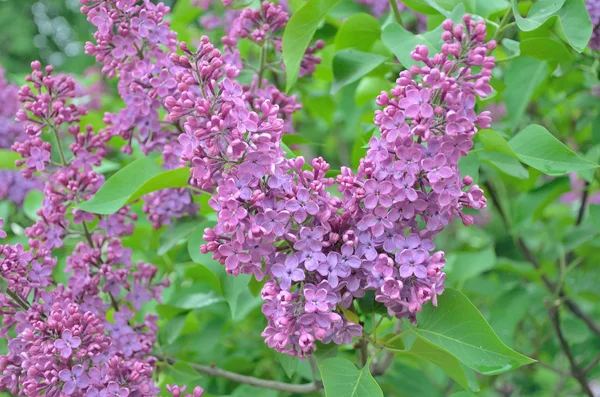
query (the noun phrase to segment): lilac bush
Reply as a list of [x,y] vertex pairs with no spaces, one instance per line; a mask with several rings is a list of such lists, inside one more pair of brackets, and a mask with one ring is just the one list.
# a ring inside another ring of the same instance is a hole
[[[410,357],[439,366],[462,388],[477,392],[471,370],[492,376],[534,361],[508,348],[467,298],[451,286],[463,286],[470,274],[487,272],[505,252],[483,248],[490,236],[483,234],[464,245],[463,226],[494,221],[487,206],[491,202],[502,223],[507,250],[504,269],[526,261],[536,269],[534,277],[519,268],[519,277],[540,279],[546,289],[545,308],[560,348],[568,360],[568,375],[585,394],[592,395],[591,375],[600,358],[584,361],[575,357],[562,331],[559,307],[564,306],[588,333],[599,334],[595,321],[568,295],[567,274],[579,264],[572,241],[581,239],[579,229],[555,247],[538,246],[527,233],[549,202],[580,203],[574,227],[582,224],[597,195],[590,194],[598,150],[592,147],[583,160],[540,125],[531,125],[512,137],[534,92],[515,94],[514,83],[535,82],[546,72],[579,80],[569,63],[533,51],[530,40],[541,46],[560,39],[591,60],[581,71],[597,70],[595,1],[586,2],[592,39],[587,50],[563,23],[569,10],[558,12],[552,30],[559,39],[545,37],[533,24],[543,19],[534,4],[525,22],[507,5],[477,5],[481,15],[469,15],[462,4],[449,11],[447,3],[356,0],[361,5],[318,0],[296,4],[284,2],[184,1],[176,5],[187,17],[151,0],[81,0],[81,13],[95,32],[84,50],[99,66],[102,79],[90,87],[35,60],[20,90],[0,75],[0,148],[16,152],[19,171],[0,171],[0,197],[21,206],[29,189],[41,189],[43,198],[34,223],[6,234],[0,217],[0,306],[6,350],[0,357],[0,390],[17,396],[82,397],[200,397],[206,394],[244,395],[256,392],[214,381],[218,378],[293,395],[324,392],[330,397],[395,395],[399,376],[413,376],[408,367],[394,366],[395,357]],[[271,369],[269,381],[228,370],[258,369],[256,354],[246,357],[245,344],[264,339],[262,359],[280,359],[290,382]],[[350,157],[340,148],[307,144],[307,128],[321,134],[323,118],[334,136],[357,132]],[[260,325],[228,346],[202,337],[232,333],[252,310],[262,313]],[[519,181],[518,190],[532,194],[513,205],[499,205],[507,190],[496,191],[502,172]],[[366,31],[341,38],[346,17],[367,9],[376,17]],[[515,28],[531,32],[514,56],[514,44],[502,37]],[[114,90],[123,102],[102,115],[104,97]],[[223,326],[220,314],[219,302],[230,306],[232,319]],[[559,264],[556,282],[546,267],[555,259]],[[518,65],[496,69],[496,57]],[[207,351],[227,360],[222,370]],[[501,275],[479,289],[506,282]],[[560,178],[567,173],[571,178],[571,193]],[[497,94],[512,98],[504,105],[496,103]],[[593,110],[578,110],[585,124]],[[357,356],[360,369],[342,357]],[[417,20],[417,27],[402,22],[405,16]],[[313,381],[297,383],[309,370]],[[504,124],[502,134],[492,130],[492,124]],[[294,377],[295,366],[305,364],[301,375]],[[499,92],[491,86],[506,76]],[[116,162],[118,171],[106,170],[107,163]],[[510,315],[520,310],[509,300]],[[181,383],[171,372],[184,372]],[[442,23],[431,33],[425,27]],[[327,156],[339,149],[339,159]],[[523,287],[520,278],[510,288]],[[552,199],[540,196],[551,189]]]

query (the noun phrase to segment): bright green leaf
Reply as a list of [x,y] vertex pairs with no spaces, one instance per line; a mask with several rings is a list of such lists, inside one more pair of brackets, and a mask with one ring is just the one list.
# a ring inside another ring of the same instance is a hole
[[383,392],[369,371],[369,365],[366,365],[359,371],[352,362],[346,359],[337,358],[329,358],[319,362],[319,367],[325,391],[326,397],[383,397]]
[[449,254],[447,259],[446,270],[449,275],[448,279],[464,281],[468,280],[483,273],[484,272],[493,268],[496,262],[496,255],[493,247],[488,247],[486,248],[471,252],[459,251],[455,251]]
[[532,124],[527,127],[511,139],[509,143],[516,155],[525,163],[543,172],[548,175],[556,176],[598,167],[598,164],[584,159],[580,157],[556,138],[547,130],[543,126]]
[[188,186],[188,181],[190,177],[190,173],[188,168],[181,168],[165,171],[149,157],[143,157],[131,163],[110,177],[91,199],[77,206],[81,210],[92,213],[101,214],[111,214],[116,212],[121,208],[129,203],[138,199],[144,195],[161,189],[183,187]]
[[378,66],[385,61],[386,57],[376,54],[363,52],[352,49],[346,49],[338,52],[334,55],[333,66],[334,80],[331,91],[335,93],[345,86],[361,78],[373,70]]
[[557,61],[561,63],[571,61],[573,58],[571,51],[560,42],[549,37],[533,37],[521,41],[520,46],[520,53],[525,56],[527,56],[541,60],[552,61]]
[[297,357],[293,357],[289,355],[281,353],[275,353],[278,359],[288,378],[291,379],[296,371],[298,364],[299,359]]
[[476,0],[476,7],[475,14],[476,14],[482,17],[487,18],[494,14],[505,10],[511,6],[508,0]]
[[467,366],[483,374],[490,375],[502,373],[534,362],[534,360],[520,354],[504,345],[474,305],[459,290],[447,289],[438,299],[438,308],[431,305],[426,305],[418,318],[418,327],[414,329],[414,332],[451,353]]
[[483,152],[478,155],[482,163],[489,165],[501,172],[513,177],[524,180],[529,178],[529,172],[516,157],[509,156],[505,154],[497,152]]
[[417,63],[410,55],[417,45],[424,45],[428,47],[430,54],[434,54],[441,48],[440,44],[441,40],[440,36],[441,32],[439,29],[421,34],[416,35],[410,32],[400,25],[396,23],[389,23],[383,30],[381,38],[384,44],[397,58],[404,67],[409,68]]
[[161,235],[159,241],[159,247],[157,251],[157,255],[163,255],[176,245],[179,241],[189,236],[196,227],[198,223],[195,219],[194,220],[178,221],[173,222]]
[[44,197],[42,192],[36,189],[29,191],[26,196],[23,203],[23,211],[26,216],[33,221],[37,220],[37,210],[41,208]]
[[440,13],[436,9],[429,5],[427,3],[425,0],[403,0],[402,2],[410,9],[416,12],[423,14],[434,15]]
[[214,291],[203,292],[191,291],[187,289],[179,289],[166,303],[167,305],[182,309],[198,309],[225,301],[223,297],[218,296]]
[[15,152],[10,149],[0,149],[0,170],[4,169],[15,170],[19,168],[15,166],[15,161],[23,159],[19,154]]
[[297,80],[300,69],[301,62],[306,50],[318,26],[329,12],[340,0],[308,0],[299,10],[292,15],[287,24],[282,39],[282,56],[286,69],[286,90],[288,93]]
[[450,353],[442,348],[434,344],[422,337],[417,335],[409,350],[405,351],[401,351],[393,350],[396,354],[401,355],[413,356],[430,362],[437,366],[441,369],[461,386],[468,390],[469,384],[466,373],[458,359]]
[[355,92],[355,99],[356,105],[361,106],[374,101],[381,92],[389,90],[392,86],[391,82],[383,78],[370,76],[365,76],[367,77],[362,78],[359,83]]
[[462,177],[467,176],[472,176],[474,183],[477,183],[479,179],[479,170],[480,166],[479,153],[475,152],[470,152],[467,156],[461,157],[458,164],[460,173]]
[[532,31],[540,27],[550,19],[553,19],[550,23],[554,32],[563,40],[572,46],[576,51],[581,52],[587,44],[592,34],[592,24],[583,0],[541,0],[534,3],[525,19],[520,15],[517,0],[511,0],[516,23],[520,29],[527,32]]
[[504,96],[510,125],[513,129],[519,124],[532,97],[535,91],[541,84],[545,80],[548,73],[548,64],[544,61],[539,60],[527,57],[519,57],[510,63],[506,71],[505,78],[506,87],[504,91]]
[[310,140],[303,136],[299,134],[284,134],[282,137],[282,141],[284,142],[287,147],[289,147],[289,145],[309,145],[313,143]]
[[374,42],[380,38],[381,32],[381,28],[379,23],[372,15],[361,13],[352,16],[345,21],[338,31],[335,37],[335,42],[336,52],[348,48],[353,48],[362,51],[368,52],[372,47]]

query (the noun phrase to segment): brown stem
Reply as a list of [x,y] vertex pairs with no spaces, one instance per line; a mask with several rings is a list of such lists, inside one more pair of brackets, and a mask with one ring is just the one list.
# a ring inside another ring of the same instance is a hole
[[[211,376],[224,378],[236,382],[263,388],[299,394],[306,394],[316,392],[322,389],[322,385],[321,382],[314,382],[302,384],[292,384],[270,380],[267,380],[250,376],[243,375],[218,368],[214,365],[208,366],[197,364],[189,364],[193,369]],[[172,365],[176,362],[173,358],[162,359]]]
[[[591,318],[582,311],[579,306],[568,297],[562,287],[558,291],[558,295],[567,307],[572,313],[586,324],[588,328],[598,336],[600,336],[600,326],[594,322]],[[484,185],[492,202],[497,209],[500,216],[509,234],[510,234],[510,223],[505,213],[499,203],[498,198],[492,184],[487,181]],[[517,247],[526,259],[532,264],[535,269],[540,270],[541,266],[539,262],[527,245],[524,239],[519,236],[515,236],[515,243]],[[556,285],[546,275],[542,274],[541,279],[544,284],[549,291],[554,294],[556,291]],[[582,210],[579,211],[581,214]]]
[[569,361],[571,374],[579,383],[583,392],[589,396],[594,397],[594,395],[591,390],[587,381],[585,371],[578,366],[561,329],[560,322],[559,312],[557,303],[548,306],[548,311],[553,327],[558,338],[562,349]]

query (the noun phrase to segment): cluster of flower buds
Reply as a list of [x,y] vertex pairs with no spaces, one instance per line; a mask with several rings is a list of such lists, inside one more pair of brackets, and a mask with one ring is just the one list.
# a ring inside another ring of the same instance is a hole
[[119,93],[126,106],[117,114],[106,114],[105,120],[112,135],[119,135],[128,142],[123,148],[124,152],[131,153],[133,139],[137,140],[145,153],[162,150],[163,146],[170,141],[176,126],[161,123],[159,113],[164,98],[172,93],[176,85],[173,67],[167,54],[176,49],[176,33],[171,30],[165,17],[171,10],[162,3],[155,4],[148,0],[136,1],[101,0],[81,0],[82,6],[81,10],[98,30],[94,35],[96,44],[90,42],[86,43],[86,53],[95,56],[97,62],[103,65],[102,72],[109,77],[117,76]]
[[[263,1],[259,9],[254,9],[246,8],[241,13],[232,23],[227,35],[222,40],[226,47],[227,52],[234,55],[239,58],[239,51],[236,49],[239,39],[248,39],[262,47],[262,51],[266,51],[270,48],[274,49],[277,53],[282,53],[282,33],[289,19],[289,14],[282,5],[277,5],[271,2]],[[311,75],[321,60],[313,54],[324,47],[324,41],[318,40],[314,46],[308,47],[302,60],[299,73],[300,77]],[[241,63],[242,60],[236,59],[236,62]]]
[[[0,103],[4,104],[0,108],[0,149],[7,149],[16,141],[23,138],[24,132],[23,123],[14,120],[19,107],[18,97],[18,87],[8,82],[5,77],[5,73],[4,69],[0,67]],[[30,190],[41,190],[43,183],[39,178],[32,178],[26,179],[19,171],[11,170],[0,170],[0,200],[8,200],[19,206],[22,204],[27,194]]]
[[205,231],[202,253],[212,252],[230,274],[251,273],[258,279],[269,278],[262,291],[268,325],[263,334],[268,345],[281,352],[302,357],[315,351],[315,341],[347,343],[362,333],[361,326],[348,320],[346,313],[369,290],[374,291],[376,300],[385,304],[390,315],[415,320],[415,316],[428,301],[437,302],[436,298],[444,289],[444,253],[434,251],[432,237],[458,215],[467,226],[474,221],[462,209],[486,207],[483,193],[469,176],[460,176],[458,161],[472,146],[472,139],[478,127],[488,128],[490,120],[486,112],[477,115],[474,110],[476,96],[484,97],[491,92],[489,80],[494,61],[487,53],[495,43],[484,44],[485,24],[464,16],[464,25],[455,25],[449,20],[444,23],[442,52],[429,59],[426,46],[418,46],[412,54],[414,60],[425,64],[402,72],[391,95],[383,91],[376,102],[385,109],[376,112],[375,120],[382,138],[372,138],[369,149],[356,174],[345,167],[336,179],[342,200],[327,191],[335,182],[326,176],[330,166],[321,159],[315,159],[309,168],[302,157],[286,159],[280,148],[280,131],[274,131],[272,126],[281,124],[269,103],[261,104],[262,115],[244,100],[243,92],[233,80],[237,71],[223,62],[219,52],[205,40],[200,50],[176,60],[191,71],[177,76],[183,89],[179,100],[170,99],[172,119],[186,117],[185,130],[179,139],[185,147],[183,160],[192,162],[192,172],[200,188],[217,190],[208,203],[218,212],[218,225]]
[[[25,231],[29,239],[28,246],[0,244],[0,277],[7,282],[0,296],[0,309],[3,315],[2,336],[8,338],[8,353],[0,357],[0,390],[27,397],[48,396],[102,397],[115,396],[155,397],[161,391],[153,385],[152,375],[156,358],[151,354],[157,331],[156,316],[147,315],[141,324],[134,321],[134,312],[153,299],[160,300],[163,287],[168,286],[168,280],[157,282],[157,267],[143,262],[132,263],[132,250],[123,246],[121,238],[132,233],[135,216],[126,206],[114,215],[100,216],[78,210],[74,206],[90,197],[104,183],[104,178],[92,169],[92,165],[99,165],[106,152],[105,142],[111,137],[108,133],[94,134],[89,126],[82,132],[79,126],[80,117],[86,113],[85,108],[73,105],[75,82],[68,76],[53,77],[51,67],[41,68],[40,62],[32,62],[33,73],[26,79],[29,84],[20,89],[19,96],[23,108],[18,114],[18,121],[23,122],[27,136],[12,146],[23,158],[23,174],[30,178],[34,172],[42,173],[45,181],[43,206],[37,213],[39,220]],[[77,238],[81,240],[67,257],[64,269],[69,275],[65,284],[59,284],[51,277],[58,261],[52,257],[52,249],[61,246],[66,238]],[[42,139],[46,133],[53,135],[58,154],[52,158],[52,145]],[[35,153],[35,148],[45,149],[43,157]],[[201,390],[194,393],[194,397],[202,394]]]

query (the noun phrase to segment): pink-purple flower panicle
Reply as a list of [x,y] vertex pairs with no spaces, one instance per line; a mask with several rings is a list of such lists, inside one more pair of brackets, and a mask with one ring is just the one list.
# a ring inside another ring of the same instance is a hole
[[489,80],[494,61],[487,53],[495,47],[494,43],[483,44],[486,26],[465,15],[464,26],[445,21],[442,52],[430,58],[426,47],[418,46],[412,54],[415,61],[424,64],[402,72],[390,94],[383,92],[376,102],[385,109],[376,112],[375,123],[380,129],[380,138],[372,137],[368,151],[356,174],[344,167],[336,180],[342,199],[328,193],[336,181],[325,176],[330,166],[321,159],[314,159],[309,166],[302,157],[284,158],[279,145],[281,134],[277,110],[267,101],[252,108],[245,100],[244,92],[234,80],[237,73],[205,39],[199,51],[174,60],[189,71],[178,75],[179,88],[184,88],[179,99],[169,99],[172,120],[185,117],[185,133],[179,137],[184,147],[182,160],[191,162],[193,174],[198,187],[216,192],[208,203],[218,212],[217,226],[205,230],[203,252],[211,252],[230,274],[251,273],[258,279],[269,278],[261,292],[268,324],[263,333],[267,344],[278,351],[302,357],[315,351],[315,341],[343,344],[362,334],[361,326],[349,320],[345,314],[368,290],[375,291],[375,299],[387,307],[389,314],[412,319],[429,300],[435,305],[444,288],[444,252],[435,250],[432,239],[457,215],[468,225],[474,221],[463,209],[485,207],[485,198],[470,176],[461,176],[457,162],[473,146],[472,139],[478,128],[488,128],[490,121],[487,112],[475,114],[475,99],[490,94]]
[[[45,181],[44,198],[36,224],[26,229],[28,248],[19,245],[0,245],[0,277],[7,282],[5,292],[0,294],[0,304],[3,315],[2,335],[8,339],[8,354],[0,356],[0,389],[19,396],[87,397],[128,396],[155,397],[161,391],[152,383],[154,367],[157,360],[152,354],[157,332],[157,317],[149,314],[140,323],[134,320],[134,310],[140,310],[145,303],[154,300],[160,301],[162,290],[170,282],[157,280],[157,267],[147,263],[132,261],[132,250],[123,246],[121,239],[133,232],[133,221],[138,217],[126,207],[112,215],[97,215],[79,210],[75,206],[93,195],[104,182],[104,178],[93,170],[92,165],[99,165],[107,150],[106,143],[111,136],[107,131],[96,135],[88,125],[82,132],[78,123],[87,110],[71,103],[75,96],[75,82],[69,76],[53,76],[51,67],[41,68],[40,62],[32,62],[33,73],[26,78],[30,84],[20,89],[19,98],[22,106],[17,119],[23,123],[27,136],[12,146],[23,158],[20,162],[25,178],[41,173]],[[69,275],[66,284],[56,284],[52,277],[58,261],[52,256],[52,249],[61,246],[67,237],[81,240],[66,259],[65,271]],[[53,156],[49,136],[53,135],[58,155]],[[48,154],[40,157],[35,148]],[[199,388],[194,397],[202,395]],[[112,321],[107,317],[112,310]]]

